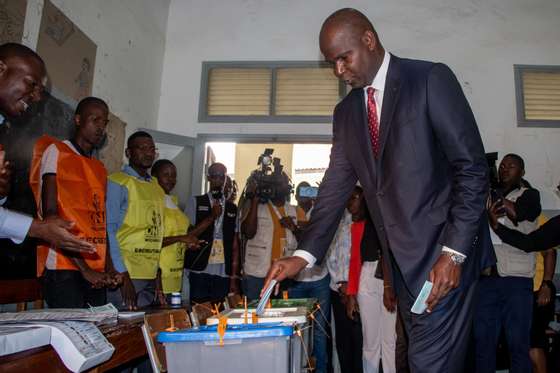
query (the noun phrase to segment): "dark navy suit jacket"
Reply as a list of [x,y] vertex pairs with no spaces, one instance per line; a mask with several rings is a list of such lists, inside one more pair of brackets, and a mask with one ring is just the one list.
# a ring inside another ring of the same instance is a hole
[[378,157],[374,159],[369,135],[363,89],[354,89],[335,107],[333,122],[333,143],[329,167],[321,184],[309,226],[299,244],[299,248],[308,251],[320,261],[324,257],[356,181],[359,180],[386,259],[392,254],[411,295],[416,296],[426,280],[444,245],[468,256],[462,270],[461,287],[468,286],[479,274],[481,269],[495,262],[485,210],[488,188],[488,167],[482,142],[473,114],[458,82],[451,70],[444,64],[391,57],[385,87],[380,124],[380,148]]

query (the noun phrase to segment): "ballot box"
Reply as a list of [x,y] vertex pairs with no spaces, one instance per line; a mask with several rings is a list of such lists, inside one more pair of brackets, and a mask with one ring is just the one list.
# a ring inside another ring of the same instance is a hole
[[266,308],[262,315],[258,316],[255,315],[255,308],[248,308],[246,313],[244,309],[240,308],[226,310],[219,314],[211,317],[207,319],[207,325],[217,325],[220,318],[227,318],[227,325],[243,325],[276,323],[280,322],[294,327],[293,344],[292,372],[296,372],[305,371],[309,364],[309,356],[312,352],[313,330],[312,324],[310,318],[310,310],[307,306],[297,307],[281,307],[275,308],[273,303],[273,308]]
[[166,353],[167,367],[169,373],[183,372],[196,373],[251,372],[284,373],[300,373],[301,364],[297,359],[298,351],[297,347],[298,339],[293,325],[281,323],[265,323],[261,324],[250,324],[228,325],[221,340],[217,325],[209,325],[172,332],[163,332],[158,335],[158,341],[164,344]]

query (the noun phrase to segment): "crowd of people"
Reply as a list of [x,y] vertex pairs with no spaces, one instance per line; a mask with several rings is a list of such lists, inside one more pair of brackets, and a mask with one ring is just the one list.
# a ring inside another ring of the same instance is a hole
[[[296,205],[289,204],[293,186],[284,172],[270,197],[263,199],[256,181],[249,179],[237,207],[237,185],[221,162],[207,168],[208,193],[191,197],[182,212],[173,193],[180,166],[158,156],[152,135],[139,130],[128,137],[124,154],[129,163],[113,175],[92,155],[107,133],[109,106],[101,97],[86,97],[79,102],[74,114],[75,135],[62,141],[46,135],[35,142],[29,180],[38,211],[35,219],[1,207],[0,212],[0,235],[19,243],[28,235],[42,240],[37,250],[37,276],[41,278],[48,307],[77,308],[113,303],[117,308],[130,310],[170,302],[171,294],[181,292],[193,303],[219,302],[233,292],[254,301],[273,277],[290,298],[316,298],[319,311],[314,318],[313,352],[316,373],[332,372],[333,343],[342,373],[399,372],[460,372],[469,358],[477,373],[496,372],[496,349],[503,334],[509,352],[510,372],[547,372],[547,328],[554,315],[556,246],[560,243],[559,217],[553,218],[540,227],[541,209],[539,192],[524,178],[525,166],[521,155],[507,154],[498,165],[499,180],[489,194],[488,169],[477,125],[453,73],[444,65],[398,58],[385,52],[369,19],[353,9],[343,9],[328,17],[320,32],[322,54],[334,64],[335,74],[355,89],[336,108],[331,163],[316,198],[304,195],[305,181],[295,188]],[[0,46],[0,122],[23,114],[32,103],[40,101],[47,69],[39,56],[26,46],[11,43]],[[0,149],[0,198],[3,205],[10,188],[10,164]],[[424,314],[416,315],[409,311],[427,279],[433,284]],[[398,115],[390,134],[381,104]],[[342,125],[360,114],[367,126],[348,129]],[[405,101],[414,109],[399,110]],[[491,244],[489,226],[497,238]],[[474,353],[466,356],[469,343]],[[401,90],[398,105],[395,96]]]

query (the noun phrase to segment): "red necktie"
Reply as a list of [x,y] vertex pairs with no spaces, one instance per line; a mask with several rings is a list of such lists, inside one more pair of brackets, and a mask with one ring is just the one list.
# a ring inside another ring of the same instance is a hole
[[376,103],[374,97],[375,88],[369,87],[367,89],[367,103],[368,125],[373,153],[376,158],[379,150],[379,126],[377,112]]

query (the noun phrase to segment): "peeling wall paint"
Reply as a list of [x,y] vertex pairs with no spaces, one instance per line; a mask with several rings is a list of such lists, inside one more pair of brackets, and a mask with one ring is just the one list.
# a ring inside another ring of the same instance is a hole
[[[133,131],[137,128],[156,128],[161,84],[161,80],[169,4],[169,0],[124,0],[114,1],[92,0],[51,0],[55,5],[97,44],[97,52],[92,94],[106,100],[112,112],[127,123],[127,133]],[[36,48],[43,5],[43,0],[28,0],[28,4],[24,30],[24,44]]]

